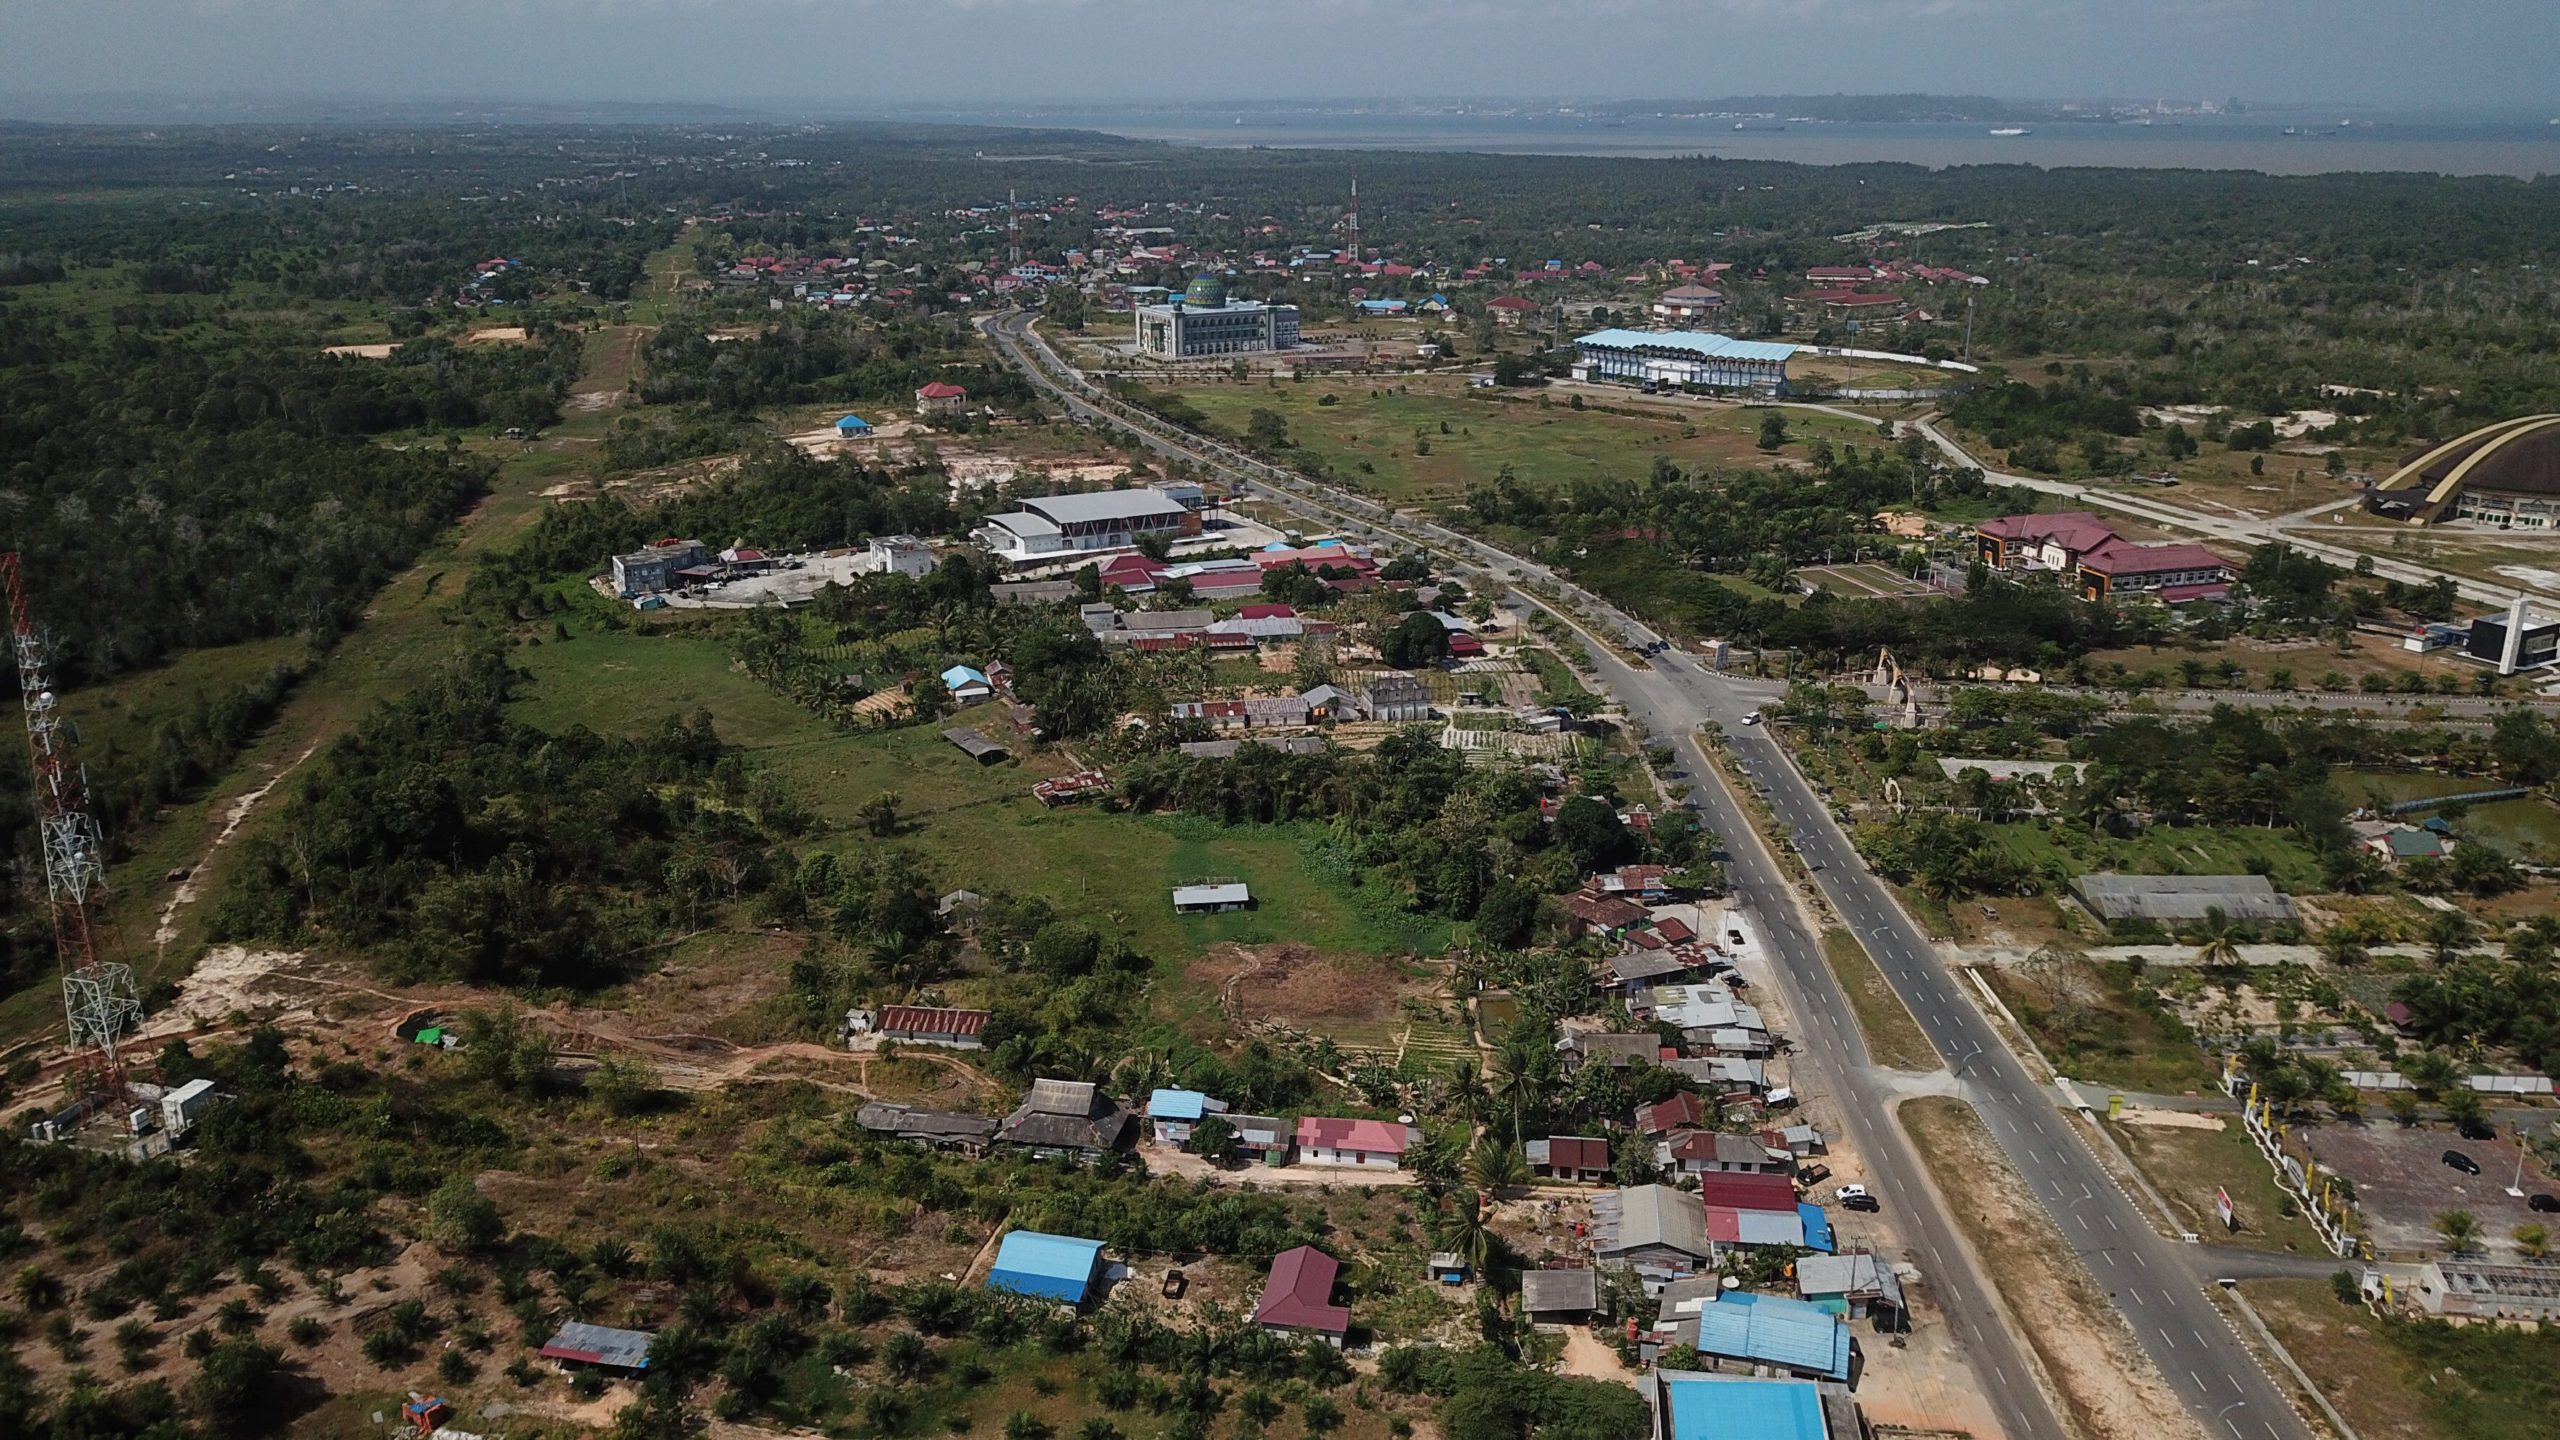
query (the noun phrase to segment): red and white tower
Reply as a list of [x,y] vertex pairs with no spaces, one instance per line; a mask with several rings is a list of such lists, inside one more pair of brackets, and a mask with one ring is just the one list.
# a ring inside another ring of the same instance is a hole
[[104,1097],[123,1097],[127,1082],[119,1042],[141,1021],[142,1009],[130,966],[101,958],[99,907],[105,895],[105,857],[100,831],[88,808],[84,773],[76,758],[77,732],[63,719],[50,679],[50,645],[33,621],[25,596],[18,554],[0,554],[0,591],[5,591],[32,771],[34,810],[38,823],[51,919],[62,976],[70,1043],[83,1054],[71,1088]]

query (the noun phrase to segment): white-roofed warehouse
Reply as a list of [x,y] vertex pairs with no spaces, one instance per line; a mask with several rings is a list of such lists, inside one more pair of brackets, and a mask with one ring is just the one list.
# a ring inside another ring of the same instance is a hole
[[1579,380],[1636,383],[1782,394],[1787,386],[1786,366],[1798,347],[1782,342],[1743,340],[1714,333],[1681,331],[1654,332],[1612,328],[1577,337],[1572,377]]

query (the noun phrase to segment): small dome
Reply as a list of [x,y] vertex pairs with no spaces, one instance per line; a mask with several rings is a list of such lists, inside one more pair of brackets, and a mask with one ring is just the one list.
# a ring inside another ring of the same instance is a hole
[[1184,300],[1187,305],[1204,308],[1221,308],[1227,303],[1227,291],[1223,280],[1214,275],[1204,274],[1191,280],[1185,291]]

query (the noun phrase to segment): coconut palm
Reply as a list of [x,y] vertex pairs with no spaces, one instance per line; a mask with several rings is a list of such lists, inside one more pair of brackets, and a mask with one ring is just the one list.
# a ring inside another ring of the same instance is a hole
[[2240,939],[2244,932],[2220,907],[2208,907],[2202,924],[2196,932],[2197,947],[2194,960],[2201,966],[2214,967],[2232,966],[2240,962]]
[[1493,1194],[1525,1184],[1528,1178],[1526,1159],[1522,1151],[1512,1144],[1499,1142],[1489,1137],[1473,1147],[1466,1164],[1466,1174],[1469,1182],[1488,1194]]
[[2475,929],[2469,916],[2456,910],[2434,912],[2426,924],[2424,938],[2438,967],[2447,966],[2473,942]]
[[2481,1227],[2477,1218],[2468,1211],[2451,1210],[2437,1214],[2434,1222],[2436,1231],[2445,1241],[2451,1252],[2457,1255],[2466,1254],[2476,1248]]
[[1472,1124],[1481,1121],[1491,1098],[1476,1061],[1462,1057],[1454,1063],[1446,1094],[1449,1109]]
[[2550,1249],[2550,1235],[2547,1227],[2539,1223],[2528,1223],[2518,1226],[2511,1234],[2519,1250],[2526,1258],[2538,1261],[2546,1258]]

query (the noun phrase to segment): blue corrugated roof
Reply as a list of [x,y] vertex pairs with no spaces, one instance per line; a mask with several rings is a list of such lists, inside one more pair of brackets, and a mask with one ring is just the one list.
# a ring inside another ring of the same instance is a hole
[[968,666],[956,665],[943,671],[941,677],[947,687],[956,688],[964,684],[989,685],[989,679],[983,672]]
[[1657,332],[1612,328],[1577,337],[1575,344],[1627,349],[1665,349],[1689,352],[1701,357],[1767,361],[1783,361],[1790,358],[1800,347],[1782,342],[1743,340],[1707,332]]
[[1671,1414],[1671,1440],[1825,1440],[1826,1432],[1817,1387],[1810,1381],[1717,1376],[1684,1376],[1664,1380]]
[[1202,1119],[1206,1096],[1200,1092],[1178,1089],[1156,1089],[1151,1093],[1147,1106],[1147,1113],[1152,1119],[1197,1120]]
[[857,428],[866,429],[871,428],[868,422],[857,415],[848,414],[841,417],[835,424],[838,429],[851,428]]
[[1074,1302],[1082,1301],[1099,1264],[1102,1241],[1017,1230],[1005,1235],[987,1280],[991,1287]]
[[1737,1290],[1699,1308],[1697,1348],[1704,1354],[1744,1359],[1844,1381],[1849,1375],[1851,1339],[1846,1326],[1814,1305],[1787,1297],[1757,1295]]
[[1834,1251],[1834,1241],[1830,1225],[1822,1208],[1817,1204],[1800,1202],[1796,1208],[1803,1224],[1804,1243],[1808,1248],[1827,1253]]

